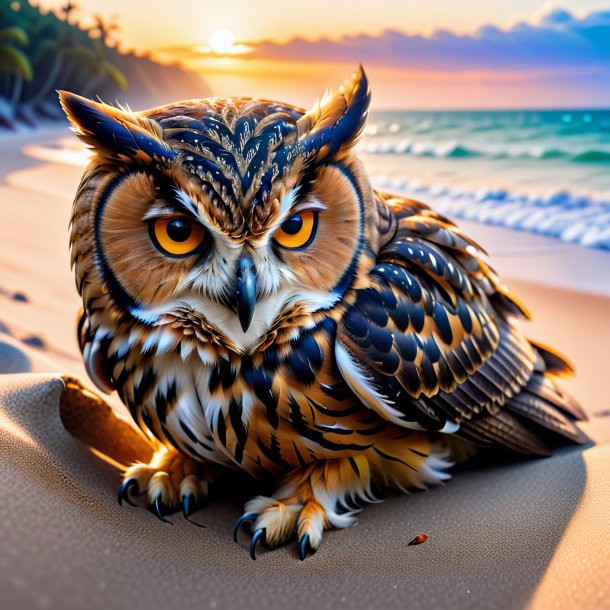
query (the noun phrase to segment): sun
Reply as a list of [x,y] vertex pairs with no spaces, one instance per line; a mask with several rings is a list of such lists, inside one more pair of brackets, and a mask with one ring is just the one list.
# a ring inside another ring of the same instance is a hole
[[212,51],[218,54],[223,54],[231,52],[235,39],[234,34],[228,30],[223,28],[220,28],[213,31],[210,36],[208,42]]

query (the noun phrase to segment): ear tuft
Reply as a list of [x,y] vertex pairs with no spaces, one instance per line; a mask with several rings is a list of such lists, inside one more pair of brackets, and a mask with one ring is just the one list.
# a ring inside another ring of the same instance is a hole
[[153,161],[167,163],[173,159],[174,151],[162,139],[162,129],[156,122],[131,112],[105,104],[96,102],[67,91],[59,91],[60,103],[70,122],[74,133],[82,140],[101,153],[118,156],[126,156],[145,162]]
[[297,123],[298,135],[301,142],[305,147],[314,151],[318,161],[328,157],[339,158],[348,154],[356,143],[361,135],[367,120],[370,101],[370,90],[367,78],[361,65],[358,70],[352,74],[338,90],[332,94],[326,92],[322,100],[316,103]]

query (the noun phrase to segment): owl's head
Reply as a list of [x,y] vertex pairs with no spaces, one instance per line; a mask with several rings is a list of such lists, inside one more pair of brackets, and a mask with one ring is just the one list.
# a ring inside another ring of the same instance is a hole
[[71,242],[77,281],[87,311],[114,318],[112,323],[143,325],[153,329],[159,341],[171,346],[187,335],[212,348],[216,345],[236,354],[253,353],[273,343],[288,341],[336,310],[367,264],[367,249],[376,242],[371,234],[377,212],[370,184],[352,149],[365,125],[370,97],[366,76],[361,68],[335,94],[328,93],[308,111],[285,104],[249,98],[192,100],[138,113],[94,102],[70,93],[60,92],[61,102],[76,134],[95,152],[77,193],[73,210]]

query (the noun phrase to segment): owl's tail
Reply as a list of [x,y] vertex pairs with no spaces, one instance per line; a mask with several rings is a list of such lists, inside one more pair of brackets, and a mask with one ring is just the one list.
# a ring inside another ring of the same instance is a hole
[[464,438],[479,445],[500,445],[520,453],[539,455],[550,455],[554,447],[568,442],[583,444],[589,440],[574,422],[588,419],[587,415],[575,398],[562,388],[557,381],[557,377],[569,377],[575,372],[568,360],[556,351],[533,341],[529,341],[537,355],[534,371],[528,382],[519,393],[510,398],[498,413],[469,421]]

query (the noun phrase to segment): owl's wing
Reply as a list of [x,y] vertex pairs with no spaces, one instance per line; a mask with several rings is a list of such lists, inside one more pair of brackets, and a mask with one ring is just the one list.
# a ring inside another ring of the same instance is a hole
[[[482,249],[458,230],[452,222],[417,202],[380,195],[397,217],[397,231],[379,252],[375,265],[368,274],[368,285],[358,289],[337,328],[336,359],[343,376],[360,400],[385,418],[408,428],[457,432],[473,441],[496,442],[529,453],[544,453],[544,446],[536,436],[513,413],[517,408],[503,409],[504,405],[518,394],[527,403],[527,387],[544,382],[542,357],[510,321],[511,316],[530,317],[526,309],[500,282],[493,270],[482,261]],[[546,404],[536,386],[529,397],[539,419],[552,419],[549,429],[572,438],[580,435],[565,415]],[[576,417],[582,413],[566,399],[560,408]]]

